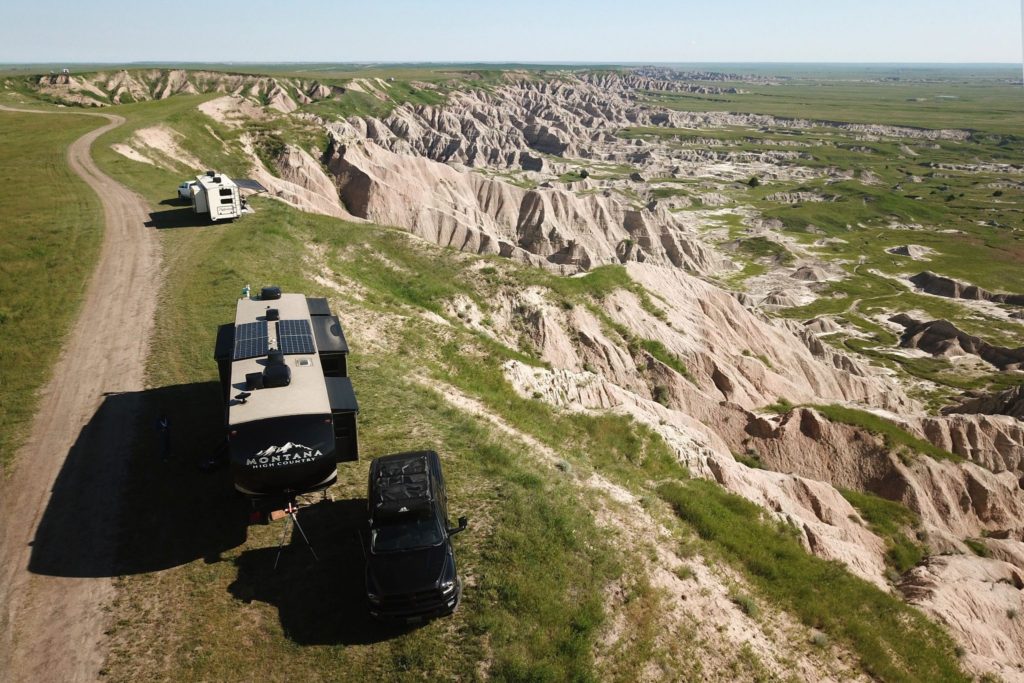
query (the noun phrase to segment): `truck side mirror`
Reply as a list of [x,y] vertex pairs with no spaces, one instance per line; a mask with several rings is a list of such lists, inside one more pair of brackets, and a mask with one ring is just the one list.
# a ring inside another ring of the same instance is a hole
[[452,536],[463,531],[467,528],[468,521],[466,516],[461,516],[458,521],[459,523],[458,527],[453,528],[449,529],[449,536]]

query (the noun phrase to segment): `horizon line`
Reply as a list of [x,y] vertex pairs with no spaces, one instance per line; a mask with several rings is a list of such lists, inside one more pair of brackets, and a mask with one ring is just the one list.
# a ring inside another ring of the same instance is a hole
[[483,60],[351,60],[341,61],[319,60],[294,61],[254,60],[204,60],[145,59],[124,61],[0,61],[0,66],[99,65],[174,64],[273,65],[477,65],[527,65],[540,66],[605,65],[640,66],[709,64],[714,65],[817,65],[840,66],[994,66],[1017,68],[1021,63],[1016,61],[1006,62],[980,61],[976,62],[950,61],[779,61],[687,60],[674,61],[654,60]]

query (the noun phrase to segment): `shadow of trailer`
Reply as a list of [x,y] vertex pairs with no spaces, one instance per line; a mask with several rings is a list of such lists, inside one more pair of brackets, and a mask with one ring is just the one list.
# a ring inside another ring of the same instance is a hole
[[[219,386],[213,381],[107,394],[66,457],[33,540],[28,570],[36,574],[67,577],[106,577],[153,572],[183,565],[199,559],[211,562],[221,561],[221,553],[245,543],[247,502],[240,496],[227,494],[231,487],[224,469],[204,473],[198,466],[216,453],[223,438],[221,423],[218,419]],[[163,432],[156,428],[160,418],[167,418],[170,430]]]

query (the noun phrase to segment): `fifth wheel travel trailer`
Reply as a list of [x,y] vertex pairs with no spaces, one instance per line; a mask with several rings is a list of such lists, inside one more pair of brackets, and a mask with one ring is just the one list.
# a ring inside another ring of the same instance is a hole
[[252,499],[256,507],[270,510],[293,502],[296,496],[326,489],[337,481],[337,462],[358,460],[357,423],[358,406],[348,373],[347,359],[348,347],[339,319],[330,310],[327,300],[294,293],[282,293],[278,287],[264,287],[257,296],[243,297],[237,302],[235,322],[219,326],[215,351],[225,403],[225,424],[229,464],[235,488]]

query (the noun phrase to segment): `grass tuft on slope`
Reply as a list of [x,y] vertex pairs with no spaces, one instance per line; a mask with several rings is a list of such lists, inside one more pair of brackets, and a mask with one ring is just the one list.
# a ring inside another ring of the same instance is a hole
[[900,503],[884,499],[874,494],[846,489],[839,489],[844,498],[857,509],[866,522],[871,531],[885,540],[888,546],[886,554],[887,563],[898,573],[902,574],[919,563],[924,556],[925,550],[921,545],[908,537],[907,530],[919,527],[920,523],[918,515]]

